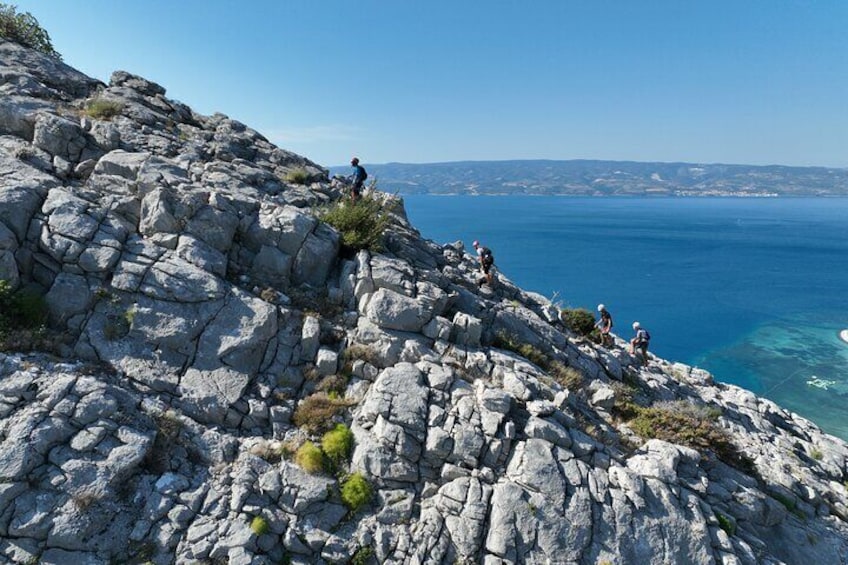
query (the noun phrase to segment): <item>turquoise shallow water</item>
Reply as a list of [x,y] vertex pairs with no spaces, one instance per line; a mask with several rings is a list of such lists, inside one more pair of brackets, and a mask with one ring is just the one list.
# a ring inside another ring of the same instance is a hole
[[657,199],[534,197],[406,196],[409,218],[424,236],[441,243],[463,239],[468,249],[475,238],[494,249],[498,269],[518,284],[570,305],[591,308],[603,301],[615,316],[615,333],[630,338],[632,321],[638,320],[652,332],[652,349],[662,357],[704,367],[722,381],[743,386],[809,418],[831,433],[848,439],[848,345],[838,339],[838,331],[848,327],[848,199]]

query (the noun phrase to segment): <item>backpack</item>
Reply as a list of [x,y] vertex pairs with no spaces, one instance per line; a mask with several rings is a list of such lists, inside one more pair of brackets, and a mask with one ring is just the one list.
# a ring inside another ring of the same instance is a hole
[[489,263],[493,263],[494,261],[493,255],[490,249],[489,248],[485,246],[481,248],[481,256],[484,262]]
[[650,334],[646,329],[642,328],[641,327],[638,333],[640,338],[640,341],[647,343],[649,342],[651,338]]
[[361,172],[361,179],[363,182],[368,178],[368,174],[366,170],[362,167],[360,166],[359,168]]

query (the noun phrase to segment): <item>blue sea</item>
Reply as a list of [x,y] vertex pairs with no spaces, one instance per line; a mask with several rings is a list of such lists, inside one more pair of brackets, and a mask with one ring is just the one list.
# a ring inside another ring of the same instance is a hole
[[848,328],[848,198],[583,198],[548,196],[414,196],[404,197],[410,221],[426,238],[442,243],[462,240],[469,250],[474,239],[493,249],[499,271],[523,288],[543,294],[565,306],[595,309],[602,302],[614,316],[614,333],[629,339],[636,319],[652,333],[651,349],[662,357],[707,369],[720,381],[740,385],[814,421],[828,432],[848,440],[848,345],[839,339],[838,331]]

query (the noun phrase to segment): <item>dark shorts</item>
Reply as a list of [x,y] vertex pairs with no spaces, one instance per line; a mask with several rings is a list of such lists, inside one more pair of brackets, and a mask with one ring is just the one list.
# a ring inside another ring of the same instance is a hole
[[351,193],[356,196],[360,195],[362,191],[362,187],[363,183],[359,181],[353,184],[351,188]]
[[493,265],[493,262],[483,262],[482,265],[483,273],[488,274],[490,270]]

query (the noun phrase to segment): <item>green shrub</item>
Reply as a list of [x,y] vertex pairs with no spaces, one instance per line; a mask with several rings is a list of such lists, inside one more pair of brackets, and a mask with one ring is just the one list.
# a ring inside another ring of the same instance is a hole
[[331,461],[337,465],[349,459],[352,450],[354,441],[353,432],[344,424],[336,424],[334,429],[324,434],[322,438],[322,447],[324,452]]
[[643,407],[631,401],[617,402],[616,412],[629,419],[628,425],[635,433],[644,438],[654,438],[690,447],[701,452],[712,451],[724,462],[745,472],[751,473],[755,471],[752,461],[737,450],[727,433],[715,424],[716,414],[710,407],[696,405],[685,401],[675,401],[659,402],[653,406]]
[[374,551],[371,547],[365,546],[363,547],[359,547],[354,553],[350,561],[350,565],[367,565],[374,555]]
[[347,402],[341,399],[334,399],[324,392],[318,392],[306,398],[300,402],[294,412],[292,420],[295,425],[309,432],[314,433],[325,431],[329,429],[333,424],[333,418],[340,412],[348,406]]
[[0,280],[0,350],[9,351],[58,351],[64,336],[47,330],[46,326],[48,311],[46,300],[39,294],[23,288],[14,292],[8,281]]
[[575,368],[566,366],[559,362],[553,362],[548,370],[552,377],[563,387],[571,391],[575,391],[579,389],[583,382],[583,374]]
[[822,451],[816,448],[812,448],[810,452],[810,456],[815,460],[817,461],[821,461],[823,459],[824,455]]
[[588,310],[584,308],[571,309],[566,308],[561,311],[561,317],[566,326],[571,330],[576,333],[583,336],[589,336],[595,328],[595,319],[592,313]]
[[721,512],[716,511],[715,514],[721,528],[723,530],[730,536],[735,535],[736,531],[736,525],[735,521],[731,518],[720,513]]
[[349,363],[356,360],[362,360],[365,362],[375,366],[379,366],[379,354],[374,348],[366,345],[358,344],[352,344],[345,349],[343,353],[343,358],[346,363]]
[[295,454],[295,461],[302,469],[311,474],[321,472],[324,468],[324,455],[320,448],[310,441],[305,441],[298,449]]
[[97,119],[108,120],[115,116],[120,114],[123,109],[123,106],[120,102],[102,99],[94,99],[88,103],[84,111],[87,116]]
[[285,175],[284,180],[289,183],[301,185],[306,183],[310,177],[309,173],[303,168],[297,168],[290,171]]
[[4,329],[27,328],[36,328],[46,323],[48,310],[46,302],[41,295],[25,289],[13,291],[8,281],[0,280],[0,332]]
[[550,360],[542,351],[530,344],[526,343],[520,343],[517,337],[503,332],[498,332],[495,336],[492,345],[498,348],[514,352],[527,359],[541,368],[546,369],[550,368]]
[[342,484],[341,489],[341,497],[344,504],[353,512],[355,512],[369,502],[372,495],[372,489],[365,477],[358,473],[354,473],[347,478]]
[[48,32],[42,28],[34,16],[28,12],[18,13],[16,6],[0,3],[0,36],[13,42],[39,51],[57,59],[61,59],[61,55],[53,48]]
[[383,251],[383,235],[390,222],[390,209],[384,204],[380,198],[370,194],[362,194],[354,204],[349,200],[341,200],[336,202],[320,211],[317,217],[335,228],[340,232],[343,246],[351,251],[357,251],[365,249],[375,252]]
[[260,516],[255,516],[251,522],[250,527],[254,534],[258,536],[264,535],[270,531],[270,526],[268,522],[264,517]]

